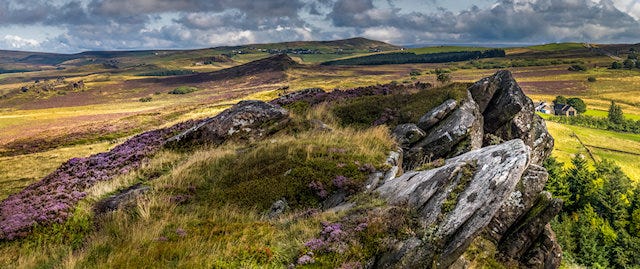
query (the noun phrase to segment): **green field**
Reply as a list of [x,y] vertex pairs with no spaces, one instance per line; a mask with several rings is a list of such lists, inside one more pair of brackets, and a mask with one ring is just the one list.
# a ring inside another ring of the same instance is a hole
[[582,49],[586,47],[581,43],[553,43],[551,44],[540,45],[525,47],[528,49],[539,51],[560,51],[567,50]]
[[570,165],[570,160],[577,154],[581,154],[593,160],[598,161],[605,159],[615,161],[632,180],[640,183],[640,135],[614,132],[561,124],[547,121],[547,128],[555,140],[555,144],[553,156],[566,165]]
[[413,48],[405,50],[405,51],[410,52],[412,52],[416,54],[425,54],[438,53],[451,52],[474,51],[482,51],[491,49],[492,48],[480,47],[457,46],[436,46],[432,47]]

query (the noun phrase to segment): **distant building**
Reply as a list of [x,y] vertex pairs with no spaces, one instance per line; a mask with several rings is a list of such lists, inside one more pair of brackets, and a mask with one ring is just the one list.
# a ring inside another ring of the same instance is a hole
[[554,114],[557,116],[568,116],[572,117],[577,115],[577,113],[576,109],[569,105],[563,104],[555,104],[554,107]]
[[538,112],[546,114],[554,114],[554,110],[553,107],[546,102],[545,101],[541,101],[535,104],[535,111]]

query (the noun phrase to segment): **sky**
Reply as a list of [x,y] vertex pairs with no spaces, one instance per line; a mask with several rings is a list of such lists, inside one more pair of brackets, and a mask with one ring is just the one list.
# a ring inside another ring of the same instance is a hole
[[404,46],[439,44],[532,44],[562,42],[621,43],[640,43],[640,0],[478,0],[472,1],[448,0],[180,0],[0,0],[0,49],[71,53],[92,50],[188,49],[243,44],[306,40],[330,40],[357,37],[365,37]]

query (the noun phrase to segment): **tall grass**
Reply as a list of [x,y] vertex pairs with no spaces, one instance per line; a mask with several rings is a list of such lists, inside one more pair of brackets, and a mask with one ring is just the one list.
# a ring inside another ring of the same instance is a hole
[[[341,215],[331,212],[319,213],[312,205],[319,205],[319,199],[307,184],[295,181],[320,181],[329,183],[338,174],[348,176],[355,181],[362,182],[367,172],[358,170],[367,163],[380,167],[389,151],[394,145],[387,129],[382,127],[359,130],[340,127],[324,105],[295,117],[294,121],[320,119],[334,128],[332,132],[312,129],[288,130],[267,140],[249,145],[231,144],[189,152],[162,151],[138,170],[108,182],[102,182],[89,189],[87,198],[81,202],[70,220],[60,225],[38,229],[30,236],[22,240],[0,243],[0,267],[25,268],[163,268],[170,267],[193,268],[285,268],[302,254],[304,243],[318,234],[321,221],[335,221]],[[148,185],[152,189],[137,198],[132,206],[99,216],[94,216],[93,205],[109,195],[137,183]],[[270,220],[266,215],[266,209],[274,201],[290,194],[309,192],[311,199],[318,199],[315,203],[296,203],[294,198],[289,198],[291,208],[282,216]],[[242,182],[250,182],[256,186],[244,187]],[[256,178],[262,171],[273,171]],[[291,168],[289,175],[283,176]]]

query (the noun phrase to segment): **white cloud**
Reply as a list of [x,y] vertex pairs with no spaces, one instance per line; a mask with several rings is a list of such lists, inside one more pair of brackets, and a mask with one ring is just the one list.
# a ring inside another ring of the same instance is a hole
[[34,39],[23,38],[19,36],[15,35],[5,35],[0,43],[2,43],[6,46],[13,49],[32,49],[38,47],[40,44],[40,42]]

